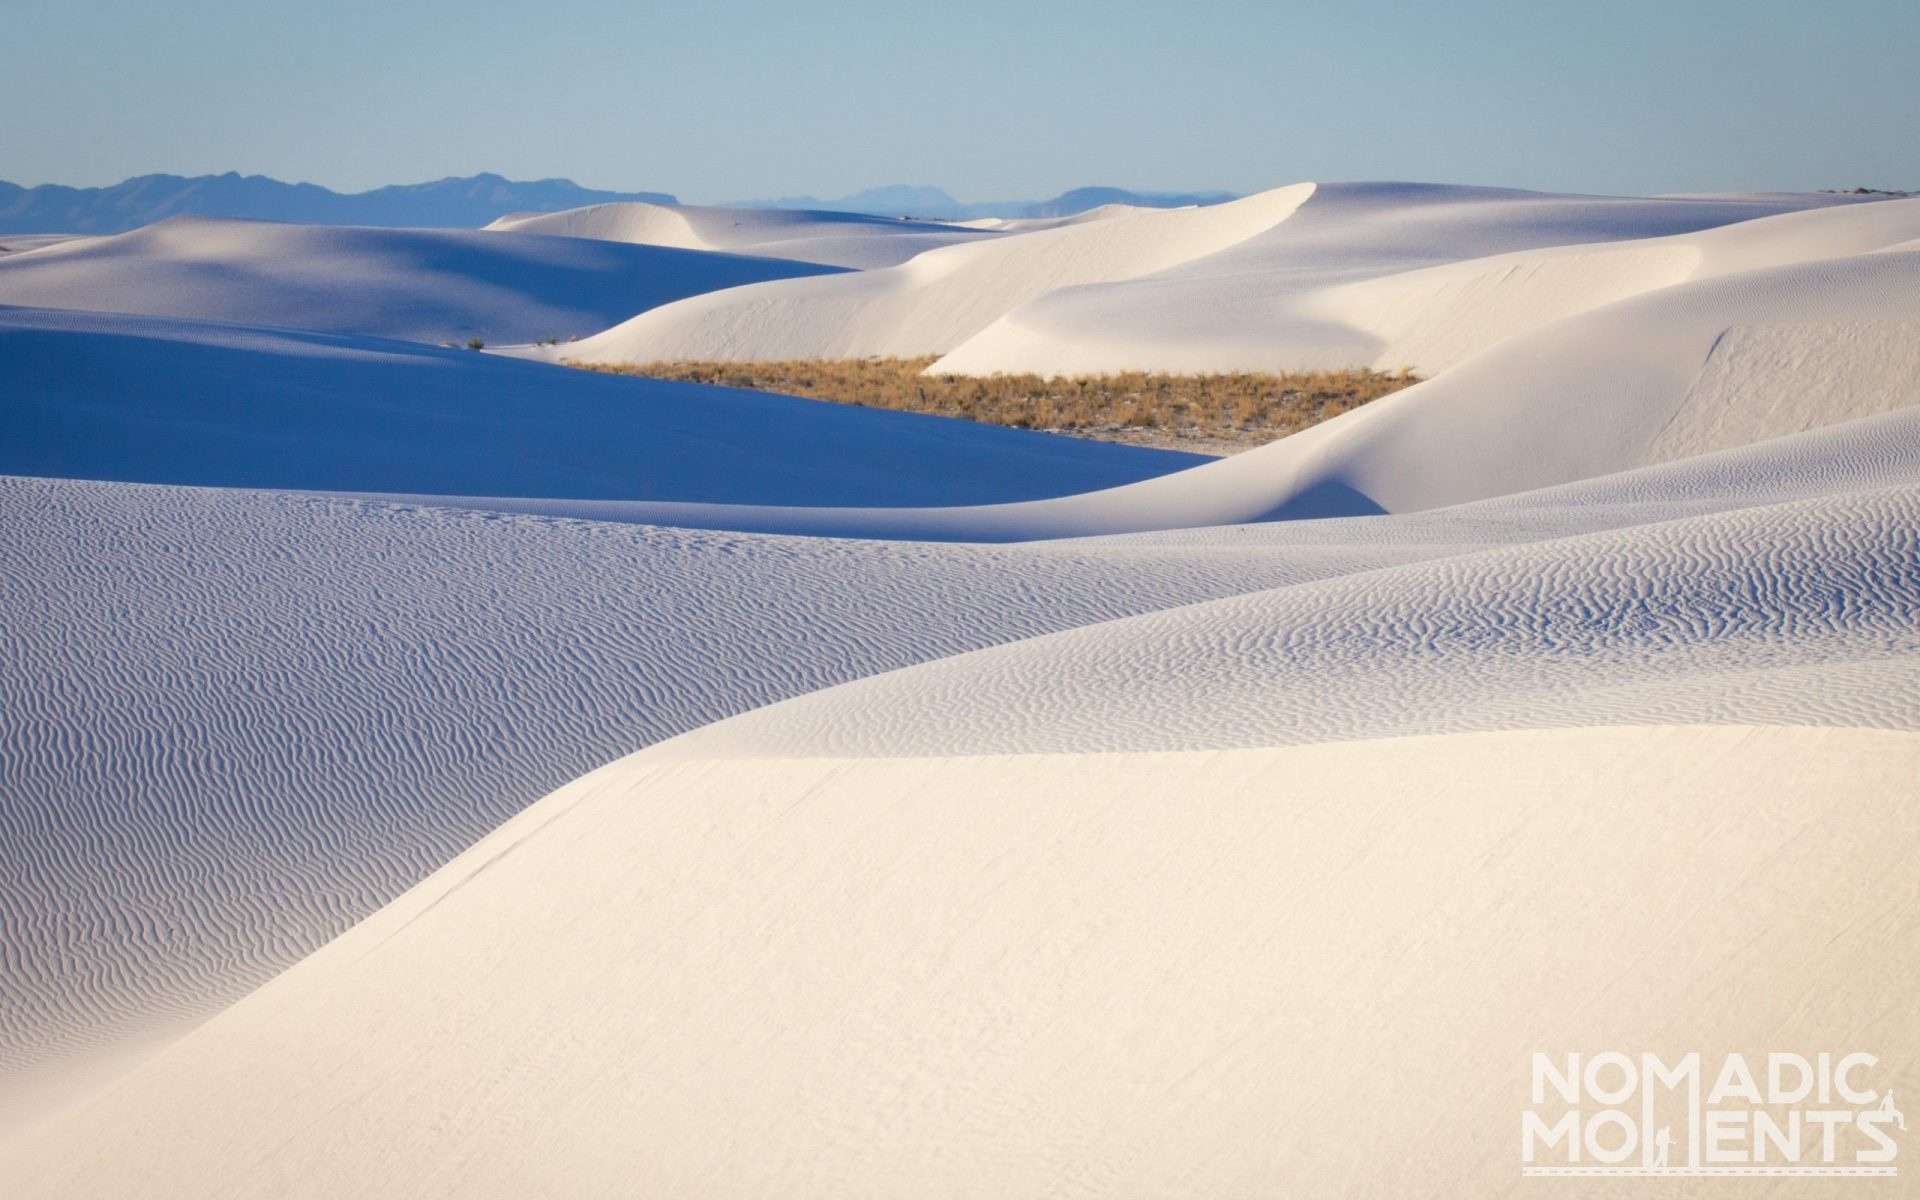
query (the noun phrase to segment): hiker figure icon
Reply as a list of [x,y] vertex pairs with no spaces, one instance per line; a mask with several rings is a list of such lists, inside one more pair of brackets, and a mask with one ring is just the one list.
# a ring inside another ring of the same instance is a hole
[[1908,1128],[1902,1111],[1894,1105],[1894,1098],[1893,1093],[1890,1089],[1884,1093],[1877,1111],[1893,1117],[1900,1131],[1905,1132]]

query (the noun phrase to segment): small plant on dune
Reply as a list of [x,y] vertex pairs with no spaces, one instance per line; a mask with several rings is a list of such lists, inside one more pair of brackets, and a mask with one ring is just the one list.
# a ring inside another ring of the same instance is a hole
[[485,345],[484,340],[476,336],[469,339],[466,344],[466,348],[473,351],[477,351],[483,349]]
[[775,392],[841,403],[964,418],[987,423],[1117,440],[1202,443],[1222,449],[1251,446],[1303,429],[1418,382],[1409,369],[1392,374],[1356,369],[1279,374],[1239,373],[1179,375],[1139,372],[1053,378],[1030,375],[965,376],[924,374],[932,357],[741,363],[684,362],[582,366],[607,372]]

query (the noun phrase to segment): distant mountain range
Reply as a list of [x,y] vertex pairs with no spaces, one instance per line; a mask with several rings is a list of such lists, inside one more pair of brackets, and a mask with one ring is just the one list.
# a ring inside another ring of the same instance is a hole
[[105,188],[75,188],[56,185],[25,187],[0,181],[0,233],[117,233],[180,214],[238,217],[292,222],[395,227],[477,228],[512,212],[555,211],[615,201],[677,202],[671,194],[652,192],[613,192],[585,188],[563,178],[518,183],[490,173],[344,194],[308,183],[289,184],[263,176],[245,176],[232,172],[215,176],[146,175]]
[[1167,208],[1214,204],[1238,198],[1231,192],[1172,193],[1142,192],[1103,186],[1077,188],[1045,201],[960,202],[936,186],[888,185],[829,200],[808,196],[726,202],[724,206],[793,209],[810,209],[941,220],[967,220],[993,217],[1012,219],[1068,216],[1108,204],[1125,204],[1142,207]]
[[[490,173],[342,194],[320,186],[231,173],[209,176],[145,175],[103,188],[76,188],[53,184],[27,187],[0,181],[0,233],[118,233],[183,213],[292,222],[390,227],[477,228],[513,212],[549,212],[619,201],[677,204],[674,195],[655,192],[615,192],[584,188],[565,178],[518,182]],[[1059,217],[1114,203],[1160,208],[1212,204],[1235,198],[1231,192],[1157,193],[1106,187],[1077,188],[1051,200],[962,203],[936,186],[889,185],[828,201],[809,196],[732,202],[725,206],[825,210],[942,220]]]

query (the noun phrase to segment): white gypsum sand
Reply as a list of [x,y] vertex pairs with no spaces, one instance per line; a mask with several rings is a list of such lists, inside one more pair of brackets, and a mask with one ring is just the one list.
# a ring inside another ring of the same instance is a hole
[[972,547],[760,537],[244,492],[5,478],[0,500],[8,514],[0,707],[9,717],[0,736],[0,932],[14,964],[0,979],[0,1094],[6,1072],[212,1012],[377,908],[524,805],[601,762],[707,722],[835,683],[1005,641],[1161,608],[1475,548],[1474,529],[1345,544],[1336,530],[1254,552],[1180,548]]
[[[970,509],[809,510],[795,507],[716,508],[676,503],[596,507],[595,515],[774,532],[1001,540],[1102,534],[1267,520],[1419,511],[1604,476],[1897,410],[1915,402],[1920,352],[1910,334],[1920,326],[1920,251],[1898,244],[1862,253],[1850,242],[1844,252],[1659,288],[1515,335],[1439,376],[1267,446],[1188,471],[1097,494]],[[1795,216],[1849,218],[1874,208],[1920,222],[1920,208],[1888,203]],[[1875,238],[1897,236],[1906,226],[1882,220]]]
[[708,291],[768,280],[827,273],[827,266],[657,246],[625,245],[525,234],[318,226],[204,217],[176,217],[123,234],[81,239],[0,258],[0,304],[201,319],[413,340],[506,343],[588,336],[656,306]]
[[1145,275],[1208,254],[1283,222],[1313,192],[1312,184],[1298,184],[1211,207],[1173,210],[1130,210],[1113,217],[932,249],[898,265],[848,276],[843,287],[809,286],[800,281],[743,289],[639,316],[579,344],[550,350],[555,357],[592,364],[673,360],[781,360],[879,355],[906,357],[945,352],[1013,307],[1058,287]]
[[739,254],[863,269],[895,265],[931,248],[990,239],[994,233],[954,224],[847,213],[618,202],[554,213],[516,214],[494,221],[487,230],[544,234]]
[[1840,197],[1638,198],[1564,196],[1497,189],[1398,184],[1322,184],[1291,218],[1258,236],[1181,266],[1127,281],[1060,289],[1029,301],[944,355],[931,370],[953,373],[1031,372],[1052,375],[1121,371],[1277,371],[1362,366],[1434,374],[1514,334],[1645,291],[1728,272],[1863,252],[1916,236],[1920,205],[1857,203]]
[[[1308,1193],[1508,1195],[1525,1189],[1511,1154],[1529,1050],[1567,1045],[1873,1045],[1901,1095],[1915,1091],[1915,910],[1897,899],[1920,837],[1910,784],[1920,769],[1920,737],[1906,732],[1660,727],[1482,734],[1234,752],[894,759],[666,760],[647,753],[592,774],[528,810],[409,895],[234,1007],[0,1164],[14,1195],[279,1196],[776,1195],[1042,1196],[1086,1188],[1145,1196]],[[1607,1181],[1562,1181],[1571,1195],[1606,1194]]]
[[0,473],[212,486],[579,498],[773,504],[966,504],[1029,498],[1111,487],[1205,461],[1202,457],[757,392],[595,374],[404,342],[174,319],[0,308],[0,346],[10,387],[0,395]]
[[[1920,207],[1812,196],[1597,198],[1396,184],[1301,185],[1206,209],[1108,212],[978,231],[830,216],[616,204],[450,236],[460,270],[436,277],[404,232],[179,227],[247,271],[197,273],[165,237],[73,243],[75,303],[120,272],[155,315],[11,308],[1,313],[0,590],[0,951],[0,1189],[10,1196],[1279,1194],[1509,1194],[1524,1053],[1542,1046],[1867,1044],[1912,1092],[1917,931],[1899,881],[1915,852],[1920,723]],[[696,291],[547,357],[741,357],[954,351],[948,369],[1365,365],[1412,353],[1437,377],[1280,443],[1220,462],[708,387],[620,379],[385,339],[381,304],[507,314],[581,300],[553,247],[679,263]],[[722,261],[873,268],[726,288]],[[314,278],[363,281],[367,305],[331,309]],[[518,277],[500,263],[530,247],[544,266]]]
[[[912,752],[930,735],[977,750],[1060,749],[1063,736],[1112,748],[1230,746],[1599,720],[1792,720],[1908,727],[1914,719],[1911,497],[1920,477],[1919,409],[1595,483],[1407,518],[1296,522],[1000,547],[774,538],[261,494],[18,480],[6,485],[16,577],[8,792],[20,801],[3,920],[24,968],[8,977],[0,1050],[18,1067],[209,1012],[364,915],[546,789],[624,750],[815,689],[745,720],[769,753]],[[117,915],[135,904],[170,936],[129,939]],[[681,739],[684,746],[736,736],[724,723]],[[1853,541],[1827,545],[1824,529],[1854,528]],[[188,877],[171,869],[185,855],[204,863]]]

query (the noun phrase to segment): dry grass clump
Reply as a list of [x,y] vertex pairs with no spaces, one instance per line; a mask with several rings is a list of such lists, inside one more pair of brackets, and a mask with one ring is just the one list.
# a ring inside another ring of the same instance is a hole
[[1035,375],[923,375],[933,357],[736,363],[678,362],[590,366],[607,372],[775,392],[828,401],[962,418],[981,422],[1109,440],[1233,452],[1295,432],[1418,382],[1409,371],[1389,374],[1363,369],[1272,374],[1246,373],[1175,375],[1134,372],[1099,376],[1048,379]]

